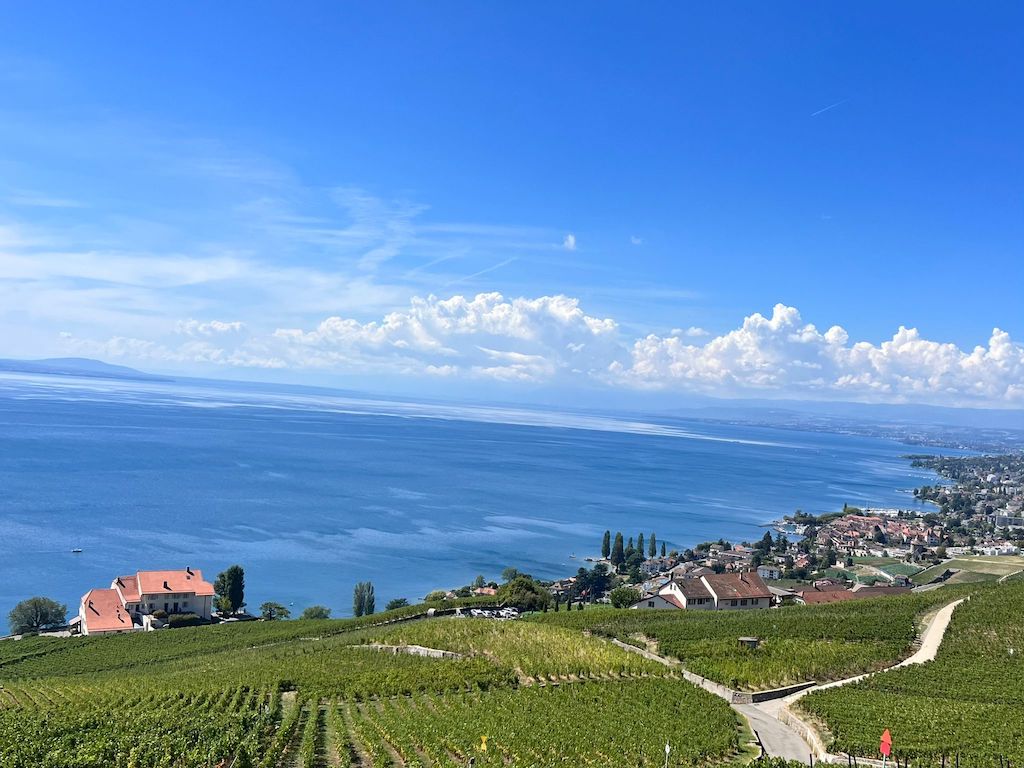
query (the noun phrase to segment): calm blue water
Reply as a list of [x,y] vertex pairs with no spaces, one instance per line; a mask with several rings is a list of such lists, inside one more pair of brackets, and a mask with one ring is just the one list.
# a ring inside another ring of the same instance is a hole
[[417,599],[433,588],[467,584],[478,572],[495,579],[507,564],[543,577],[569,575],[579,566],[570,556],[595,554],[604,529],[656,533],[671,549],[722,536],[735,540],[760,538],[763,524],[797,508],[820,513],[848,504],[910,507],[914,501],[905,490],[932,478],[900,458],[909,448],[889,441],[767,428],[713,425],[697,421],[646,420],[385,402],[190,384],[144,384],[0,375],[0,623],[16,601],[38,593],[66,601],[74,612],[82,592],[138,569],[199,566],[209,578],[234,561],[245,566],[249,607],[269,599],[301,607],[323,602],[339,616],[350,612],[352,583],[370,578],[376,585],[378,605],[395,596]]

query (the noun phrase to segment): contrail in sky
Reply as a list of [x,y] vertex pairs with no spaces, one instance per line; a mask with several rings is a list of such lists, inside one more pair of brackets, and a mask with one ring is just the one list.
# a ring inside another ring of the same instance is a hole
[[847,98],[827,106],[814,112],[809,116],[813,117],[819,115],[843,104],[849,101],[851,99]]

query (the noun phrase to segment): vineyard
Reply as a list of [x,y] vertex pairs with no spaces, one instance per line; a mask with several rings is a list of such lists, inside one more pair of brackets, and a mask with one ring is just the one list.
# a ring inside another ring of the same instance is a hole
[[439,621],[399,625],[374,635],[373,640],[388,644],[413,644],[449,650],[476,656],[483,656],[514,670],[521,678],[532,679],[575,675],[581,677],[609,673],[633,675],[647,674],[664,675],[666,667],[624,651],[600,639],[586,636],[579,632],[562,627],[526,622],[501,623],[483,619],[444,619]]
[[[908,655],[917,634],[916,620],[924,613],[952,600],[960,593],[956,590],[946,589],[918,594],[815,606],[796,606],[779,610],[735,612],[637,611],[600,610],[546,614],[535,619],[539,622],[636,642],[636,638],[648,638],[656,643],[660,653],[681,660],[690,671],[736,689],[761,690],[812,680],[823,681],[837,679],[885,667]],[[754,650],[739,646],[738,637],[755,636],[762,640],[760,647]]]
[[[429,695],[342,705],[341,721],[347,725],[345,737],[355,752],[365,754],[373,767],[394,765],[394,751],[406,766],[466,766],[470,757],[476,757],[476,765],[519,766],[585,765],[590,766],[663,766],[665,738],[672,740],[672,766],[709,765],[738,748],[735,715],[723,701],[707,697],[693,686],[670,680],[633,680],[614,684],[588,683],[441,697]],[[482,735],[487,735],[487,751],[480,750]]]
[[[635,765],[662,765],[664,739],[673,740],[673,765],[712,765],[730,761],[739,749],[740,725],[726,704],[650,662],[571,629],[528,623],[465,619],[437,620],[369,627],[369,621],[261,622],[96,638],[58,639],[31,638],[0,643],[0,764],[6,768],[210,768],[231,760],[261,768],[311,768],[330,765],[461,766],[472,755],[478,764],[533,765],[561,762],[594,766],[620,764],[623,754]],[[441,659],[386,653],[364,646],[371,641],[391,644],[414,643],[456,651],[462,657]],[[480,735],[489,737],[489,750],[479,751]]]
[[[210,768],[236,760],[231,768],[419,767],[476,765],[663,765],[665,740],[671,741],[670,766],[715,766],[741,762],[745,738],[736,716],[723,701],[681,679],[679,673],[613,646],[606,637],[649,638],[695,671],[727,682],[755,687],[874,668],[907,653],[920,615],[965,593],[966,587],[914,596],[773,611],[700,613],[594,610],[550,613],[514,623],[461,617],[381,624],[385,619],[423,614],[422,606],[360,620],[255,622],[95,638],[0,641],[0,767],[18,768]],[[862,685],[807,697],[808,706],[833,728],[838,745],[868,752],[877,738],[876,725],[896,714],[905,726],[887,724],[904,753],[918,755],[953,738],[967,745],[988,727],[1003,740],[1023,737],[1020,660],[1007,650],[1024,646],[1019,617],[1024,606],[1024,581],[1012,581],[999,587],[974,588],[979,594],[956,613],[948,645],[934,664],[881,676]],[[425,646],[455,653],[445,658],[390,653],[367,644]],[[735,640],[743,634],[764,638],[762,649],[744,652]],[[924,726],[938,712],[951,712],[956,726]],[[989,625],[998,629],[991,635],[977,629]],[[1014,598],[992,603],[993,594]]]
[[981,767],[1024,764],[1024,581],[1012,581],[980,591],[957,609],[935,661],[878,675],[851,686],[813,693],[801,700],[801,707],[826,725],[834,740],[833,749],[864,757],[876,755],[879,734],[886,728],[891,729],[895,756],[913,759],[915,767],[941,766],[943,754],[951,766],[959,753],[962,765]]

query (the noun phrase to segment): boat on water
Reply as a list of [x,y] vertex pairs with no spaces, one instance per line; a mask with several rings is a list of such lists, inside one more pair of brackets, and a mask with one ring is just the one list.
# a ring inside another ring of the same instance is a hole
[[84,551],[80,548],[73,548],[72,550],[71,548],[71,553],[78,554],[78,553],[82,553]]

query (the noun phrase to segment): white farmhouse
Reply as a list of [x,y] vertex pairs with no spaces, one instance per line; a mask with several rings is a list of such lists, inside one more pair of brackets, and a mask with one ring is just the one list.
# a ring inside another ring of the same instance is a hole
[[82,635],[131,631],[148,625],[147,617],[160,610],[167,614],[190,613],[207,620],[212,617],[214,586],[203,579],[201,571],[187,567],[182,570],[139,571],[134,574],[115,578],[109,589],[92,589],[82,598],[79,614]]

